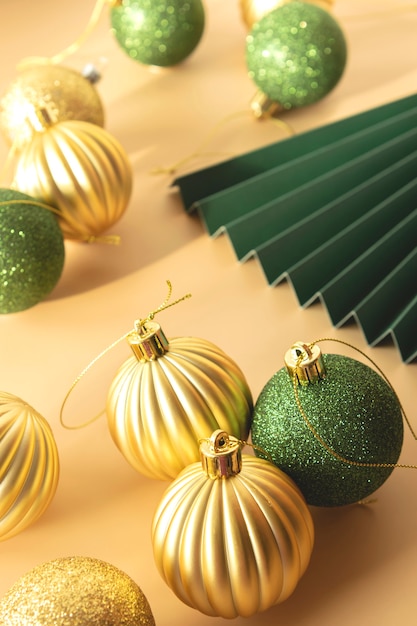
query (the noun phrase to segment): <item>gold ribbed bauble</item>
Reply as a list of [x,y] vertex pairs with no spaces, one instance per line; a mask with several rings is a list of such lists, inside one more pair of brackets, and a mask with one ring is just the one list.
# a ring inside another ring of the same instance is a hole
[[104,110],[98,92],[90,80],[74,69],[49,63],[35,65],[30,65],[20,71],[0,100],[0,129],[8,143],[13,144],[17,149],[21,149],[32,138],[34,130],[27,122],[28,112],[48,105],[54,112],[58,122],[72,119],[85,121],[104,126]]
[[49,424],[39,413],[21,399],[7,392],[0,392],[0,540],[5,540],[22,531],[42,515],[50,503],[56,491],[59,475],[59,463],[57,447]]
[[[240,9],[242,18],[246,26],[251,29],[254,23],[260,20],[263,16],[282,5],[290,3],[293,0],[240,0]],[[334,4],[334,0],[304,0],[305,2],[316,5],[326,10],[330,10]]]
[[40,110],[34,121],[35,133],[30,143],[25,146],[18,157],[13,184],[14,188],[58,209],[60,225],[65,238],[88,241],[99,236],[120,219],[126,208],[130,198],[132,186],[132,173],[127,154],[119,142],[105,129],[88,122],[72,120],[55,123],[51,122],[48,111]]
[[154,626],[155,622],[148,601],[139,587],[128,575],[109,563],[91,557],[75,556],[55,559],[39,565],[21,577],[0,600],[0,623],[4,626]]
[[282,602],[292,594],[309,563],[314,540],[314,529],[311,516],[302,494],[292,480],[271,463],[248,454],[240,455],[241,443],[223,431],[215,431],[209,439],[201,444],[201,462],[195,463],[184,469],[168,488],[155,512],[152,527],[152,538],[155,563],[162,577],[175,594],[186,604],[207,615],[227,618],[248,617]]
[[176,477],[183,468],[199,459],[199,439],[209,436],[216,428],[226,429],[237,438],[245,439],[249,432],[253,406],[252,395],[242,372],[234,361],[215,345],[203,339],[191,337],[181,337],[167,340],[159,325],[154,322],[147,322],[138,332],[134,332],[127,338],[135,355],[124,362],[118,371],[110,387],[107,400],[107,416],[111,436],[126,459],[137,471],[151,478],[166,480]]

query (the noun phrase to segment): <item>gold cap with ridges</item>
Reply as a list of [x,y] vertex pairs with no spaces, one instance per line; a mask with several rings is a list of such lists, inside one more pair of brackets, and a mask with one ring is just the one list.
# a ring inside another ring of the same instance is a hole
[[168,350],[169,343],[159,324],[151,321],[147,321],[144,323],[138,323],[135,330],[130,333],[127,337],[130,346],[138,361],[142,362],[155,360],[165,354]]
[[200,444],[200,453],[203,469],[209,477],[213,479],[222,478],[227,478],[238,474],[241,470],[242,465],[241,454],[241,442],[233,436],[229,436],[227,432],[220,429],[214,431],[210,438],[202,440]]
[[284,358],[288,373],[293,378],[295,374],[299,384],[306,385],[317,382],[325,378],[326,373],[321,351],[318,345],[314,344],[309,344],[302,342],[296,342],[285,354]]

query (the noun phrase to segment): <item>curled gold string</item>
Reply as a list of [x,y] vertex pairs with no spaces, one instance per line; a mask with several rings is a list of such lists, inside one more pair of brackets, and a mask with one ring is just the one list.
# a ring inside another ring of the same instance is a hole
[[[252,112],[249,109],[244,111],[237,111],[223,118],[213,127],[200,144],[195,151],[174,163],[170,166],[164,167],[160,166],[150,171],[151,175],[168,174],[175,174],[180,167],[188,162],[203,156],[221,154],[224,156],[234,156],[229,154],[221,153],[206,152],[204,149],[213,139],[223,125],[240,116],[251,114],[249,115],[253,116]],[[272,122],[282,129],[284,129],[291,135],[295,134],[294,130],[288,123],[284,121],[265,114],[263,118]]]
[[[90,362],[73,381],[64,397],[59,414],[59,418],[61,426],[69,430],[78,430],[89,425],[98,419],[105,412],[105,408],[91,418],[81,424],[75,425],[70,425],[65,422],[63,417],[64,409],[70,396],[74,389],[84,377],[98,361],[120,343],[132,334],[132,330],[129,330],[109,345],[94,358]],[[191,296],[191,294],[187,294],[172,302],[169,302],[172,292],[172,287],[171,282],[167,279],[168,290],[168,294],[163,303],[153,311],[145,318],[141,320],[136,320],[134,324],[134,332],[138,333],[143,328],[147,321],[151,321],[156,314],[170,307],[175,305]]]
[[41,208],[45,209],[59,216],[61,215],[60,211],[54,207],[45,203],[40,202],[35,200],[29,200],[22,198],[24,199],[13,199],[5,201],[0,201],[0,206],[17,205],[35,206]]
[[18,71],[21,71],[30,66],[42,64],[60,64],[64,59],[73,54],[80,48],[96,27],[101,17],[105,5],[111,3],[113,0],[97,0],[85,29],[76,40],[60,52],[50,57],[27,57],[20,61],[17,67]]
[[[65,222],[66,221],[60,210],[52,206],[34,199],[33,200],[29,200],[22,198],[24,199],[15,199],[0,201],[0,206],[18,205],[35,206],[49,211]],[[120,236],[116,235],[81,235],[77,236],[73,236],[70,238],[74,241],[88,243],[103,243],[111,245],[120,245]]]
[[[300,400],[298,389],[298,382],[296,372],[296,368],[294,368],[294,372],[292,376],[292,381],[296,405],[305,423],[313,435],[328,453],[342,463],[356,467],[381,468],[394,468],[417,469],[417,465],[409,464],[389,463],[367,462],[362,462],[346,458],[331,447],[323,438],[308,418]],[[417,438],[407,417],[396,392],[386,376],[381,369],[368,355],[358,348],[349,343],[342,340],[329,338],[323,338],[312,342],[308,345],[311,347],[316,344],[325,341],[331,341],[342,344],[356,351],[365,357],[376,369],[387,383],[393,392],[399,404],[403,417],[407,424],[414,438]],[[300,354],[297,365],[301,363],[304,355]]]

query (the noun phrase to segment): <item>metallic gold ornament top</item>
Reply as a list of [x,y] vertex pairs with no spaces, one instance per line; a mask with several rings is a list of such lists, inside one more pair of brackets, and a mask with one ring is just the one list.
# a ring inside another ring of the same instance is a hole
[[[38,412],[21,399],[7,392],[0,392],[0,541],[14,536],[36,521],[44,512],[49,505],[56,491],[59,475],[59,463],[57,447],[49,424]],[[1,624],[9,623],[0,619]]]
[[270,99],[277,102],[285,109],[312,104],[327,95],[338,83],[344,71],[347,55],[347,49],[345,37],[338,23],[328,12],[310,3],[293,1],[278,7],[267,14],[254,24],[246,39],[246,60],[249,76],[260,90]]
[[284,358],[287,370],[291,377],[295,375],[299,384],[304,385],[316,382],[321,379],[325,378],[325,369],[323,360],[321,350],[317,344],[310,345],[302,342],[297,342],[287,351]]
[[[265,15],[278,7],[293,1],[294,0],[240,0],[240,5],[241,15],[244,22],[249,29],[252,28],[253,24],[261,19]],[[331,10],[335,0],[304,0],[318,6],[324,9]]]
[[48,106],[53,110],[57,121],[61,121],[74,119],[81,120],[102,126],[104,125],[104,113],[102,104],[97,91],[92,82],[75,70],[63,66],[51,64],[41,64],[24,68],[12,83],[0,101],[0,129],[7,141],[19,150],[32,139],[34,131],[31,125],[27,124],[27,119],[30,112]]
[[[209,477],[199,461],[185,468],[166,490],[155,513],[152,524],[152,542],[156,565],[163,579],[181,601],[207,615],[227,618],[248,617],[284,601],[292,594],[309,563],[314,541],[314,529],[311,515],[301,493],[293,481],[271,463],[248,454],[243,454],[241,471],[215,478]],[[217,432],[213,437],[218,441],[224,434]]]
[[169,343],[160,325],[154,322],[147,321],[145,324],[138,323],[135,331],[129,334],[127,338],[130,346],[137,359],[141,362],[154,360],[166,353],[168,349]]
[[24,575],[14,584],[0,601],[0,623],[4,626],[154,626],[155,622],[148,601],[139,587],[128,575],[109,563],[93,558],[81,556],[75,556],[56,559],[43,563]]
[[[171,338],[168,345],[162,345],[162,354],[155,355],[155,338],[162,335],[152,334],[144,340],[151,343],[150,355],[142,356],[143,343],[135,343],[132,347],[135,353],[121,365],[109,389],[107,400],[107,415],[109,428],[112,438],[128,462],[140,473],[155,479],[168,480],[175,478],[182,469],[200,458],[199,440],[209,437],[215,429],[222,429],[245,441],[249,433],[253,406],[252,395],[244,375],[235,362],[218,347],[203,339],[191,337]],[[146,326],[158,330],[158,324],[149,326],[147,321]]]
[[230,437],[225,431],[219,429],[212,434],[210,438],[202,441],[200,445],[200,453],[203,469],[210,478],[226,478],[234,475],[240,472],[242,467],[241,456],[241,447],[242,443],[234,437]]

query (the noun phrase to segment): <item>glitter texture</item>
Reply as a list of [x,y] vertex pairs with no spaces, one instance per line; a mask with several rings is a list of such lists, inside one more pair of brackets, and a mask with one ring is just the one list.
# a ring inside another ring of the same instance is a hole
[[111,10],[111,17],[112,31],[121,47],[131,58],[143,64],[161,66],[171,66],[179,63],[189,56],[199,42],[204,29],[205,17],[204,10],[201,0],[120,0]]
[[[239,3],[242,16],[244,23],[250,28],[265,15],[271,11],[293,0],[240,0]],[[330,10],[335,0],[304,0],[321,7],[326,10]]]
[[[62,233],[54,214],[46,208],[42,208],[31,203],[35,202],[32,197],[14,190],[0,189],[0,313],[12,313],[26,309],[38,303],[52,291],[59,279],[63,269],[65,253]],[[16,200],[21,200],[21,203],[11,203]]]
[[341,77],[345,68],[347,52],[345,39],[342,31],[335,19],[325,10],[312,4],[299,2],[292,2],[277,8],[266,15],[254,25],[246,40],[246,60],[249,76],[266,96],[286,109],[308,105],[320,100],[333,89]]
[[0,601],[0,623],[4,626],[154,626],[155,622],[148,602],[141,590],[129,576],[112,565],[99,560],[87,557],[68,557],[49,561],[33,569],[16,582]]
[[[318,383],[299,388],[299,398],[306,415],[317,432],[332,449],[345,458],[364,463],[397,463],[401,451],[403,439],[403,424],[401,408],[395,393],[376,371],[357,361],[344,356],[327,354],[322,356],[326,369],[326,378]],[[366,468],[349,465],[333,457],[312,434],[300,413],[296,404],[292,380],[286,369],[282,368],[265,385],[255,405],[252,429],[252,442],[270,454],[275,464],[292,478],[300,488],[309,504],[320,506],[337,506],[356,502],[368,496],[381,486],[392,472],[392,468]],[[259,456],[264,456],[255,450]]]
[[104,111],[98,94],[92,83],[76,71],[59,65],[48,64],[28,67],[20,72],[0,101],[0,128],[6,139],[16,147],[20,149],[32,138],[34,130],[29,120],[31,115],[42,108],[47,107],[50,114],[56,122],[73,119],[85,121],[104,126]]

